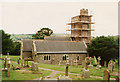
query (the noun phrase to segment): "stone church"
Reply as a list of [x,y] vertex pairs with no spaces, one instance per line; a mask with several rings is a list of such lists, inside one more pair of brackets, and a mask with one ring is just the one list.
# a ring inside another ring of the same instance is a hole
[[91,24],[95,24],[91,22],[91,19],[92,15],[88,15],[88,9],[81,9],[80,11],[80,15],[73,17],[72,17],[71,21],[72,22],[67,25],[71,25],[71,29],[68,29],[68,31],[71,31],[71,36],[61,37],[53,36],[47,37],[46,36],[44,40],[25,39],[21,41],[21,58],[25,61],[33,61],[41,63],[49,64],[62,65],[66,64],[66,59],[69,58],[69,63],[70,65],[74,65],[77,61],[77,64],[82,64],[82,60],[84,60],[87,55],[87,50],[86,52],[87,45],[85,44],[90,43],[91,37],[91,31],[94,31],[91,28]]

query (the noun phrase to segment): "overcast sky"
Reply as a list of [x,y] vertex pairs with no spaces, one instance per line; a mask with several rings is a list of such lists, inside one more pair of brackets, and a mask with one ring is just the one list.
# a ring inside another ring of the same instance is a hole
[[118,33],[118,3],[116,2],[3,2],[2,5],[2,25],[1,25],[3,30],[4,29],[7,33],[22,34],[32,34],[39,30],[39,29],[43,27],[47,27],[51,28],[54,32],[55,33],[66,33],[66,28],[70,28],[70,26],[66,25],[67,23],[71,22],[71,17],[75,16],[80,14],[80,9],[85,8],[86,8],[89,10],[89,14],[93,15],[93,19],[92,21],[96,23],[92,26],[95,30],[92,34],[93,36],[110,35],[117,35]]

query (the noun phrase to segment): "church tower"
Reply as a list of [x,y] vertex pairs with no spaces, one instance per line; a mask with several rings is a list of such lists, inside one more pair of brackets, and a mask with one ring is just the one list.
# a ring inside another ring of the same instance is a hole
[[80,10],[80,15],[76,16],[71,18],[71,23],[66,24],[69,25],[71,25],[71,29],[67,29],[67,31],[71,31],[71,36],[70,36],[72,39],[72,41],[84,41],[86,43],[90,43],[91,39],[91,31],[95,31],[91,29],[91,24],[95,24],[92,22],[91,23],[91,19],[92,15],[88,15],[88,9],[84,9],[84,8]]

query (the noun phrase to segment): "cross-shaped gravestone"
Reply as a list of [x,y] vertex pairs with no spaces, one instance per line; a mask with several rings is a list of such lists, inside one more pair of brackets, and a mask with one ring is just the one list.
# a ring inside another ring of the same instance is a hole
[[98,65],[100,65],[100,61],[101,59],[99,55],[98,60]]

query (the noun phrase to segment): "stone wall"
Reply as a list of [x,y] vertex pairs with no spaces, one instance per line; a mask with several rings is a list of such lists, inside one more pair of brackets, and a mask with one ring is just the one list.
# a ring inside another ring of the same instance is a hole
[[[69,61],[70,65],[74,65],[74,62],[77,58],[79,56],[78,64],[82,64],[82,60],[84,60],[86,56],[86,54],[39,54],[35,56],[34,55],[34,60],[38,62],[39,63],[49,64],[53,64],[58,65],[58,64],[62,65],[66,64],[66,60],[63,60],[63,56],[66,57],[64,56],[68,57],[67,56],[69,57]],[[47,57],[48,55],[48,60],[45,60],[45,55]]]

